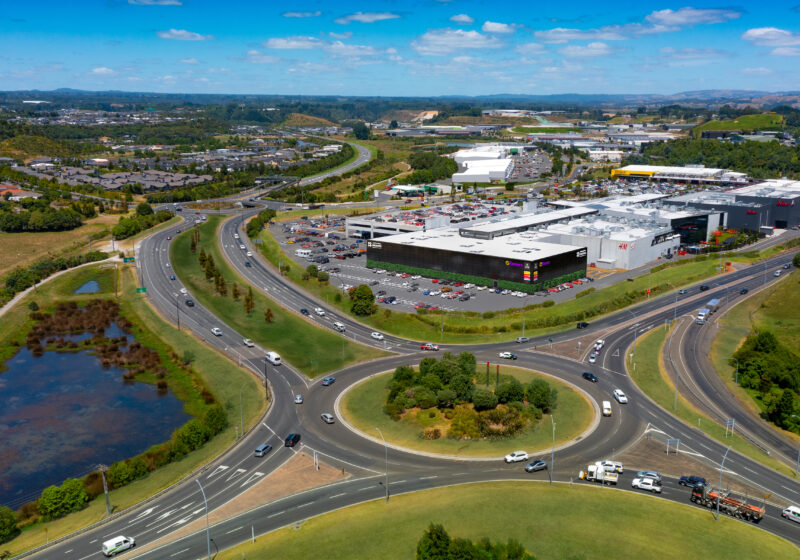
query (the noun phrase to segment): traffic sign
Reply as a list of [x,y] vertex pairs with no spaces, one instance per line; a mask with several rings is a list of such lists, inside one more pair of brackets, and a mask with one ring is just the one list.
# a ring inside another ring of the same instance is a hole
[[136,288],[136,293],[146,293],[147,289],[146,287],[139,287],[141,288]]
[[133,262],[135,262],[135,257],[124,257],[123,260],[124,263]]
[[551,343],[552,345],[553,340],[552,338],[548,338],[549,343]]

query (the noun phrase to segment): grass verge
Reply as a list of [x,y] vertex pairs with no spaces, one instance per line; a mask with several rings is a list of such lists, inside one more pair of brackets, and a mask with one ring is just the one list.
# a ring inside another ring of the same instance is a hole
[[732,437],[725,437],[725,428],[698,410],[680,394],[677,400],[677,406],[674,410],[675,385],[667,374],[663,358],[662,349],[669,333],[665,329],[657,328],[638,339],[634,357],[627,356],[626,361],[627,370],[639,388],[660,406],[693,427],[697,427],[711,437],[727,445],[731,445],[736,451],[781,473],[793,476],[793,470],[779,461],[767,455],[735,433]]
[[[172,245],[170,260],[176,274],[190,291],[193,297],[227,324],[254,341],[278,353],[293,366],[310,377],[337,370],[347,365],[381,357],[389,354],[370,347],[355,343],[331,330],[319,328],[310,321],[287,310],[257,289],[253,290],[255,310],[249,314],[245,313],[243,302],[248,284],[230,266],[219,249],[217,241],[217,232],[222,222],[222,216],[209,216],[208,220],[200,226],[200,242],[195,255],[190,252],[191,230],[180,234]],[[197,258],[201,247],[213,258],[216,266],[229,283],[227,298],[216,293],[212,282],[207,281]],[[243,295],[237,301],[232,300],[232,282],[237,283]],[[270,324],[264,319],[267,308],[272,311],[273,320]]]
[[257,538],[255,544],[247,543],[219,553],[219,560],[238,560],[242,558],[280,558],[284,560],[319,558],[334,560],[378,558],[404,560],[414,558],[418,540],[430,523],[441,523],[451,536],[476,540],[486,537],[496,542],[514,538],[539,560],[606,560],[610,555],[619,560],[683,560],[687,558],[789,558],[797,555],[797,549],[792,543],[752,526],[723,516],[717,524],[707,511],[650,496],[581,485],[558,485],[551,487],[541,484],[513,482],[498,482],[448,487],[393,496],[388,505],[381,500],[375,500],[307,520],[299,528],[287,527]]
[[[155,471],[145,478],[111,492],[110,496],[113,509],[119,511],[135,504],[174,483],[227,449],[235,440],[239,424],[240,389],[242,396],[242,408],[246,429],[258,419],[265,409],[263,390],[251,375],[183,331],[178,331],[158,317],[141,294],[135,294],[136,280],[133,268],[126,268],[120,275],[121,307],[144,331],[136,333],[136,337],[160,352],[169,347],[179,350],[181,354],[188,352],[195,356],[194,367],[224,406],[229,419],[230,426],[201,448]],[[104,296],[114,297],[112,291],[81,295],[66,296],[70,288],[86,276],[86,271],[96,271],[101,278],[110,271],[94,266],[66,274],[42,286],[21,300],[2,320],[3,330],[2,347],[7,348],[7,335],[24,337],[28,325],[28,305],[30,301],[48,302],[67,299],[81,301]],[[105,500],[101,494],[84,509],[57,520],[28,527],[16,538],[2,546],[2,550],[8,550],[14,555],[41,545],[101,520],[105,515]],[[18,330],[8,334],[7,326]]]
[[[388,442],[411,449],[428,452],[473,457],[496,457],[504,455],[514,449],[526,449],[530,452],[548,450],[552,444],[552,433],[551,422],[546,415],[532,428],[513,438],[493,440],[486,439],[465,441],[443,437],[437,440],[425,440],[420,437],[423,428],[429,426],[404,420],[396,421],[384,413],[383,409],[388,393],[387,384],[391,377],[391,372],[370,379],[358,385],[348,392],[343,401],[343,411],[350,423],[357,428],[367,433],[374,433],[376,427],[380,428]],[[553,420],[556,424],[556,444],[563,443],[579,435],[588,427],[592,419],[592,408],[583,396],[566,384],[551,377],[525,369],[507,366],[500,366],[500,375],[512,375],[524,384],[539,378],[544,379],[558,390],[557,406],[553,414]],[[477,378],[479,383],[485,379],[485,373],[478,371]],[[493,384],[496,369],[492,368],[490,378]],[[426,417],[423,422],[435,423],[439,413],[436,418],[430,420]]]

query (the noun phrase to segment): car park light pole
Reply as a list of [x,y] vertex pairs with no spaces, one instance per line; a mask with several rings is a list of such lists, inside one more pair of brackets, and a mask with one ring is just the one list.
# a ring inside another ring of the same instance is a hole
[[207,554],[208,560],[212,559],[211,558],[211,545],[208,514],[208,506],[205,494],[202,486],[198,478],[196,481],[201,491],[205,505],[206,515],[206,522],[207,544]]
[[385,439],[380,428],[376,427],[376,429],[379,433],[383,441],[384,446],[385,450],[385,481],[386,503],[388,503],[389,499],[388,473],[388,447]]

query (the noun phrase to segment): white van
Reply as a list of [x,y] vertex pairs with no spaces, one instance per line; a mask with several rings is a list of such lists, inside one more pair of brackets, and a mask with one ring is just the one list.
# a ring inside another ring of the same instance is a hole
[[310,249],[299,249],[295,251],[295,255],[301,258],[307,258],[311,257],[312,253]]
[[266,357],[267,361],[269,361],[272,365],[276,366],[281,364],[281,357],[275,352],[269,351],[271,352],[267,352]]
[[334,322],[333,325],[333,329],[337,331],[342,333],[346,331],[346,327],[343,323],[339,322]]
[[612,414],[611,404],[610,401],[602,401],[602,412],[603,416],[611,416]]
[[118,553],[131,548],[135,547],[135,540],[131,537],[119,536],[102,543],[102,553],[107,557],[111,557]]

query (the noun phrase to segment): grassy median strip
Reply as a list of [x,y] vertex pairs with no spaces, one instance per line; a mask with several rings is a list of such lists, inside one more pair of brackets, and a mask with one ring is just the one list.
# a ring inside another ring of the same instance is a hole
[[[387,384],[391,378],[391,372],[370,379],[358,385],[347,393],[343,402],[343,411],[349,422],[359,429],[371,435],[376,435],[375,427],[380,427],[388,442],[407,448],[428,452],[473,457],[500,457],[516,449],[526,450],[530,453],[549,450],[552,444],[552,426],[547,414],[531,429],[511,438],[470,440],[459,440],[446,437],[434,440],[426,440],[421,437],[422,429],[437,422],[441,415],[435,408],[418,412],[416,423],[404,420],[395,421],[382,410],[388,394]],[[549,376],[528,370],[504,365],[500,369],[500,375],[512,375],[525,385],[536,379],[543,379],[558,391],[557,405],[553,413],[553,420],[556,424],[556,446],[580,435],[589,425],[593,416],[591,407],[584,397],[564,383]],[[485,365],[478,364],[477,387],[485,387]],[[493,363],[490,370],[490,389],[495,385],[496,367]]]
[[[767,455],[739,435],[725,437],[725,428],[698,410],[680,394],[677,400],[677,409],[672,409],[675,402],[675,385],[667,374],[662,353],[662,349],[669,333],[664,329],[659,327],[639,338],[633,359],[629,353],[626,360],[627,369],[637,386],[660,406],[692,426],[697,427],[711,437],[726,445],[731,445],[736,451],[781,473],[792,476],[794,471],[781,462]],[[708,457],[713,460],[718,460],[722,457]]]
[[[170,348],[182,356],[193,355],[193,367],[223,404],[229,420],[229,427],[199,449],[155,471],[144,478],[111,492],[111,503],[114,510],[119,511],[137,503],[179,480],[218,455],[234,442],[238,432],[240,416],[240,391],[245,428],[251,426],[264,411],[265,403],[260,385],[250,374],[234,365],[231,361],[184,332],[180,332],[164,321],[154,312],[142,295],[135,293],[136,281],[134,270],[129,266],[120,272],[120,303],[125,314],[145,329],[135,332],[137,341],[145,343],[160,353],[165,353]],[[44,303],[67,299],[79,302],[100,297],[113,297],[113,268],[101,268],[97,265],[70,272],[41,286],[24,298],[2,318],[4,336],[2,340],[3,348],[9,347],[9,328],[24,334],[28,329],[28,303],[36,301],[45,308]],[[41,545],[101,520],[106,515],[104,498],[101,494],[84,509],[56,520],[27,527],[17,538],[3,545],[2,549],[17,554]],[[71,295],[74,290],[88,280],[97,280],[101,288],[100,292],[81,295]]]
[[[243,301],[248,285],[227,262],[217,244],[217,232],[222,222],[222,216],[210,216],[207,222],[199,226],[200,238],[196,254],[190,253],[191,230],[180,234],[173,244],[170,258],[176,274],[195,298],[219,318],[242,334],[270,350],[277,352],[294,367],[311,377],[340,369],[347,365],[387,355],[387,353],[361,344],[353,343],[351,339],[341,336],[333,330],[320,328],[307,319],[285,309],[257,287],[253,289],[255,308],[250,314],[245,312]],[[213,258],[216,267],[228,282],[228,296],[224,297],[215,292],[214,284],[206,279],[197,257],[201,248]],[[238,285],[242,295],[237,302],[232,296],[233,282]],[[267,322],[265,314],[267,310],[271,310],[273,322]]]
[[706,511],[650,496],[581,485],[548,485],[516,482],[496,482],[434,489],[391,497],[388,505],[381,499],[357,505],[306,520],[298,527],[286,527],[220,553],[219,560],[239,560],[243,558],[280,558],[284,560],[323,558],[330,560],[372,559],[403,560],[414,558],[417,542],[430,523],[441,523],[452,538],[465,538],[475,541],[485,538],[498,543],[514,537],[538,560],[580,559],[585,560],[683,560],[687,558],[788,558],[797,556],[797,549],[792,543],[750,525],[722,516],[718,522]]

